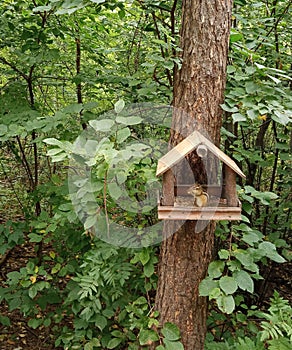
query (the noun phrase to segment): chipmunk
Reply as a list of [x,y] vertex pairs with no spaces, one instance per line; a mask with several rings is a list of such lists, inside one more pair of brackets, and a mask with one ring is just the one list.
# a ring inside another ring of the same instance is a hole
[[207,205],[209,200],[209,196],[207,192],[205,192],[200,184],[195,184],[189,188],[187,193],[193,195],[194,199],[194,205],[198,207],[203,207]]

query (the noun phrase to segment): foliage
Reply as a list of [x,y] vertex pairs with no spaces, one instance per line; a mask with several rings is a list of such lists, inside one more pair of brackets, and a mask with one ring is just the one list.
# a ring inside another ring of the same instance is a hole
[[14,247],[20,244],[24,244],[24,236],[23,232],[25,231],[26,225],[25,223],[21,222],[14,222],[8,221],[4,224],[0,225],[0,254],[3,255],[8,251]]
[[281,350],[285,350],[291,348],[292,342],[292,317],[292,307],[290,306],[288,301],[280,297],[279,293],[275,292],[273,298],[271,298],[271,303],[269,309],[265,312],[254,310],[249,312],[249,317],[245,319],[241,319],[244,323],[251,322],[254,324],[254,321],[250,321],[248,319],[252,319],[253,316],[260,317],[261,321],[259,325],[260,331],[258,329],[255,325],[249,328],[249,332],[252,336],[239,337],[240,330],[236,330],[237,337],[234,341],[234,336],[229,336],[227,340],[223,343],[220,343],[211,341],[212,337],[210,337],[206,344],[206,350],[219,349],[229,350],[234,349],[238,349],[245,350],[249,349],[256,350],[260,350],[267,349],[272,350],[276,349]]
[[[18,308],[31,329],[50,327],[58,345],[72,349],[133,349],[146,348],[154,341],[158,350],[182,349],[179,332],[175,325],[167,324],[160,328],[157,314],[152,308],[156,283],[157,247],[138,249],[117,248],[97,239],[92,228],[96,222],[95,211],[81,217],[84,225],[80,224],[69,197],[67,173],[73,155],[91,167],[94,190],[76,176],[74,186],[84,206],[90,205],[87,195],[93,192],[97,204],[109,217],[130,228],[141,229],[157,221],[152,202],[145,201],[146,181],[155,188],[155,161],[163,152],[161,140],[167,141],[169,129],[156,125],[154,117],[148,124],[138,116],[130,117],[123,114],[127,104],[145,102],[170,103],[174,71],[180,66],[178,42],[180,2],[154,1],[104,1],[100,0],[42,1],[15,0],[2,2],[0,6],[0,137],[1,155],[0,262],[16,247],[28,249],[30,257],[17,269],[8,273],[0,292],[0,301],[8,305],[9,313]],[[247,177],[246,183],[239,183],[238,190],[243,210],[242,222],[233,225],[223,222],[217,227],[218,256],[209,267],[207,277],[200,286],[200,295],[209,296],[212,305],[208,326],[213,330],[205,349],[291,349],[291,306],[275,293],[268,311],[258,311],[256,304],[260,304],[262,275],[276,264],[291,260],[291,99],[290,54],[291,1],[253,1],[235,0],[233,27],[231,32],[226,95],[223,105],[222,146],[240,165]],[[74,142],[84,129],[92,130],[84,153],[77,151]],[[125,204],[126,210],[116,209],[123,200],[124,191],[131,199]],[[11,320],[5,315],[0,315],[0,322],[8,328]],[[259,332],[253,316],[261,319]],[[137,201],[143,203],[143,209],[137,207]],[[101,231],[106,236],[104,226]]]
[[[47,150],[53,162],[63,161],[67,156],[70,160],[70,169],[76,169],[69,174],[69,183],[70,195],[75,211],[83,222],[85,230],[94,231],[97,236],[111,243],[122,245],[123,240],[127,242],[129,246],[135,247],[148,245],[147,240],[152,239],[156,243],[155,237],[142,236],[144,226],[153,226],[157,221],[156,213],[152,209],[156,207],[158,184],[155,174],[155,163],[162,153],[162,144],[155,144],[155,139],[159,137],[160,142],[164,125],[150,125],[145,116],[146,106],[134,106],[130,111],[133,116],[129,116],[129,110],[123,111],[124,101],[120,99],[115,105],[115,111],[103,115],[97,120],[90,120],[89,125],[85,132],[72,144],[67,141],[60,141],[54,138],[45,139],[44,142],[54,147]],[[127,230],[127,227],[135,227],[140,231],[137,244],[133,240],[134,230]],[[115,233],[117,225],[112,228],[111,220],[113,217],[115,223],[119,223],[119,233]],[[140,142],[139,135],[141,128],[143,128],[143,138]],[[155,107],[149,107],[150,113],[155,113]],[[140,113],[140,109],[145,120],[135,114]]]
[[[239,290],[248,292],[254,294],[254,280],[258,280],[262,278],[260,275],[260,263],[267,263],[267,258],[282,264],[285,260],[282,256],[278,254],[274,243],[264,240],[261,232],[252,228],[245,223],[233,226],[228,239],[230,243],[228,249],[223,248],[218,251],[219,260],[214,261],[209,265],[208,272],[208,276],[204,279],[200,285],[200,295],[207,296],[211,299],[216,300],[218,307],[222,312],[231,313],[234,311],[236,306],[240,306],[244,300],[240,299],[235,302],[234,294]],[[217,227],[217,233],[223,237],[228,231],[226,226]]]
[[[88,347],[92,344],[98,348],[112,349],[121,346],[131,349],[145,348],[154,342],[160,341],[165,347],[161,345],[161,349],[183,348],[179,341],[180,337],[179,331],[175,325],[167,323],[158,333],[159,323],[157,319],[157,312],[151,313],[151,305],[149,305],[149,293],[155,285],[156,281],[154,271],[146,277],[141,271],[145,265],[151,263],[152,267],[156,262],[155,254],[151,248],[145,248],[133,256],[133,251],[123,248],[116,248],[107,244],[102,241],[96,240],[93,248],[84,257],[84,262],[81,266],[81,272],[68,284],[69,292],[65,303],[72,311],[74,315],[74,329],[70,330],[66,326],[62,331],[62,335],[57,339],[56,346],[61,344],[65,347],[80,349]],[[148,301],[142,295],[148,295]],[[124,294],[125,289],[129,292]]]

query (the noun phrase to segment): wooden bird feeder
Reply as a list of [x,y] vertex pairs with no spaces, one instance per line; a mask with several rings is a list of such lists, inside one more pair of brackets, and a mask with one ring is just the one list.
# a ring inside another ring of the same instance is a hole
[[[244,179],[245,176],[235,162],[199,132],[195,131],[161,158],[159,158],[156,175],[162,177],[162,193],[159,194],[158,203],[158,218],[170,220],[241,220],[241,205],[236,192],[236,173]],[[174,166],[179,166],[179,163],[192,152],[196,152],[199,157],[203,158],[208,156],[209,152],[215,157],[222,162],[222,176],[220,184],[216,183],[213,184],[203,185],[209,196],[209,201],[206,207],[195,207],[193,197],[188,194],[188,190],[192,184],[177,184],[175,175]]]

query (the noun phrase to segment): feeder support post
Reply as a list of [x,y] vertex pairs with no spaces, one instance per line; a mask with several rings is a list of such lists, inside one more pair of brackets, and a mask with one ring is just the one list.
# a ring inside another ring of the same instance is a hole
[[238,199],[236,189],[236,173],[229,167],[225,165],[224,166],[224,177],[225,187],[224,191],[227,201],[227,205],[231,207],[237,207],[238,205]]
[[167,206],[173,206],[174,204],[174,177],[173,173],[170,169],[163,173],[162,178],[163,185],[162,194],[162,205]]

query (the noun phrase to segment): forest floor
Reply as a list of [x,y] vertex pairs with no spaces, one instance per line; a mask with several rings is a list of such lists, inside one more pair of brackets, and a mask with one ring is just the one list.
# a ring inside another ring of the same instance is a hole
[[[3,301],[0,305],[0,315],[10,317],[11,326],[4,326],[0,324],[0,350],[42,350],[63,349],[60,347],[55,347],[54,344],[55,340],[53,332],[50,327],[40,327],[36,329],[33,329],[27,325],[28,319],[23,316],[18,310],[9,311],[7,306]],[[12,271],[19,271],[20,268],[25,266],[34,253],[34,248],[32,244],[28,243],[21,246],[17,246],[11,250],[0,268],[0,286],[5,287],[6,274]]]
[[[54,335],[51,327],[42,327],[35,329],[30,328],[27,324],[27,319],[17,310],[10,312],[4,302],[0,306],[0,315],[9,317],[11,322],[11,326],[6,326],[0,325],[0,350],[42,350],[63,349],[54,346]],[[292,306],[292,262],[288,262],[283,264],[275,264],[271,265],[266,277],[265,282],[261,289],[261,295],[259,300],[262,300],[261,307],[266,308],[269,304],[269,300],[275,289],[279,292],[281,296],[290,301]],[[28,244],[15,247],[9,254],[0,267],[0,286],[5,286],[6,274],[12,271],[18,271],[21,267],[25,266],[29,258],[31,258],[33,248]]]

